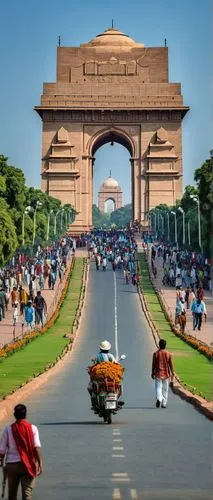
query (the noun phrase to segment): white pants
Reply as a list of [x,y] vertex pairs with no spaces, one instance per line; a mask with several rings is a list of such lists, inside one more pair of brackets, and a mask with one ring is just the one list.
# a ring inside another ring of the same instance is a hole
[[162,406],[167,406],[168,398],[169,383],[170,379],[157,379],[156,377],[155,382],[156,399],[159,400],[161,404],[162,402]]

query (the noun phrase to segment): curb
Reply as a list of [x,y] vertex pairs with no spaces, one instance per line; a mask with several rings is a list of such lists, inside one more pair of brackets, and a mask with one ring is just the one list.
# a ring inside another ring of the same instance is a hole
[[40,386],[47,382],[50,377],[56,375],[64,366],[70,359],[72,352],[73,345],[78,332],[82,315],[82,311],[87,291],[88,283],[88,264],[85,258],[85,262],[83,270],[82,291],[80,297],[78,309],[76,313],[76,317],[78,314],[78,323],[75,329],[73,323],[72,333],[68,336],[70,337],[70,341],[67,345],[62,352],[51,365],[47,365],[43,372],[31,380],[25,382],[21,388],[17,389],[14,393],[10,394],[0,401],[0,421],[4,420],[12,414],[14,406],[20,402],[20,399],[24,400],[30,396],[33,392],[40,388]]
[[[180,384],[177,379],[171,384],[171,388],[173,392],[184,400],[193,405],[195,408],[197,410],[210,420],[213,421],[213,402],[208,402],[203,398],[199,396],[196,396],[186,389]],[[156,346],[158,346],[158,342],[160,338],[159,332],[157,330],[150,316],[145,298],[144,298],[142,290],[140,289],[140,285],[138,285],[138,293],[142,308],[152,333]]]

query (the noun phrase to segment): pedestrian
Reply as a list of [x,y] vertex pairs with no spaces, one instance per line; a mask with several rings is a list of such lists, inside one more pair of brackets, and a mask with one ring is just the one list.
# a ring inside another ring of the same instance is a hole
[[204,301],[200,299],[194,299],[193,304],[192,302],[191,310],[193,317],[193,330],[196,330],[197,327],[200,332],[201,329],[203,314],[206,322],[206,317],[207,315],[206,310],[206,306]]
[[24,309],[26,305],[28,299],[28,295],[26,291],[22,286],[23,285],[20,285],[19,289],[19,293],[20,309],[20,314],[22,315],[24,313]]
[[106,271],[107,261],[106,256],[103,256],[102,265],[103,272],[104,271]]
[[6,293],[3,288],[4,287],[1,287],[0,292],[0,322],[5,316],[5,308],[7,311],[7,297]]
[[39,275],[39,285],[40,289],[42,289],[43,291],[44,287],[44,275],[42,270]]
[[43,327],[43,316],[47,311],[47,306],[44,298],[42,297],[41,292],[42,291],[38,291],[37,294],[37,295],[34,300],[35,314],[35,320],[36,324],[37,324],[41,323]]
[[11,294],[11,299],[12,307],[14,307],[15,302],[19,301],[18,300],[18,293],[17,288],[18,287],[14,286],[12,291]]
[[185,300],[187,309],[191,308],[190,307],[189,297],[190,293],[190,289],[188,286],[185,291]]
[[13,326],[17,326],[16,325],[18,321],[18,302],[15,302],[14,304],[13,319]]
[[36,426],[29,423],[26,419],[27,410],[25,405],[21,404],[15,405],[14,412],[15,422],[4,429],[0,442],[0,456],[1,466],[3,466],[3,462],[6,456],[6,471],[8,482],[8,486],[9,500],[16,500],[18,492],[19,485],[21,482],[22,494],[22,500],[31,500],[36,476],[41,474],[43,468],[41,454],[40,450],[41,446],[38,430]]
[[34,324],[35,309],[34,308],[32,305],[32,301],[28,301],[27,305],[26,305],[24,313],[25,313],[25,320],[28,327],[32,328]]
[[165,350],[166,346],[166,340],[160,338],[159,345],[159,349],[153,354],[152,365],[152,371],[151,376],[155,381],[156,403],[156,407],[166,408],[168,400],[169,380],[173,381],[174,373],[172,358],[172,356],[169,352]]

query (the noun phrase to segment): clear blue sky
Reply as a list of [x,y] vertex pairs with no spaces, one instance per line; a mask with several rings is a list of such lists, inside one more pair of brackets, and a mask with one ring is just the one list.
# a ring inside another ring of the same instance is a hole
[[[193,173],[209,155],[209,151],[212,147],[212,108],[211,89],[212,67],[211,59],[212,41],[212,30],[211,21],[212,17],[211,0],[130,0],[79,0],[78,2],[70,0],[11,0],[1,3],[0,62],[0,152],[9,157],[10,163],[24,170],[28,185],[40,186],[41,128],[40,119],[33,110],[34,105],[39,104],[43,81],[55,81],[57,37],[60,33],[64,45],[78,45],[89,40],[111,25],[111,19],[114,18],[114,25],[131,36],[135,40],[149,46],[163,46],[164,38],[168,38],[170,81],[182,83],[182,91],[185,103],[192,108],[183,121],[183,149],[184,181],[185,185],[193,182]],[[94,185],[96,193],[100,184],[109,174],[110,167],[114,177],[119,181],[124,192],[124,203],[130,201],[130,167],[127,150],[118,145],[113,146],[107,145],[97,152],[96,156]]]

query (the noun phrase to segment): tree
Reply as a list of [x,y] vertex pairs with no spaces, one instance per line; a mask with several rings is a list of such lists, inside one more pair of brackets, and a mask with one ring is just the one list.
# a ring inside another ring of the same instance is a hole
[[110,215],[105,213],[102,213],[99,209],[95,204],[93,204],[92,209],[92,214],[93,226],[98,229],[103,228],[109,228],[110,226]]
[[13,255],[17,247],[18,243],[16,233],[16,229],[8,209],[7,203],[2,199],[0,199],[0,266],[3,266]]
[[125,206],[119,209],[118,209],[111,213],[111,223],[116,224],[117,227],[126,227],[128,224],[132,219],[132,205],[130,204],[126,204]]
[[201,218],[202,240],[204,251],[209,258],[213,249],[211,248],[212,242],[212,229],[213,197],[213,163],[212,152],[210,152],[211,158],[206,160],[204,164],[199,168],[195,171],[194,178],[197,184],[199,200],[200,202]]

